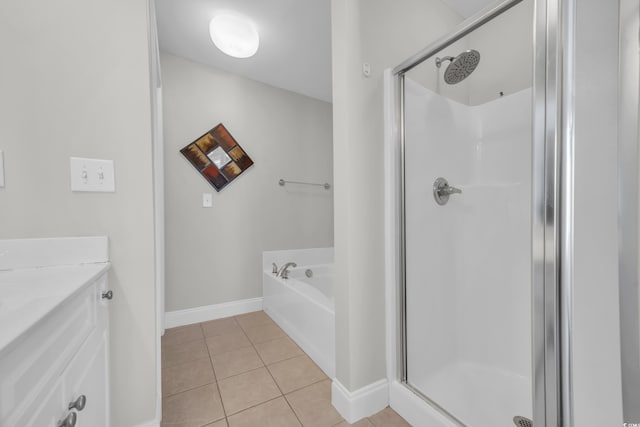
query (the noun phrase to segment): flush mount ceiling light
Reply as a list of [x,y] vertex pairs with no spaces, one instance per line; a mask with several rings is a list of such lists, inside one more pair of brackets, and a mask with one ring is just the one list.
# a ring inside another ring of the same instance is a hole
[[259,36],[256,28],[253,22],[246,18],[230,14],[221,14],[214,17],[210,22],[209,29],[211,38],[216,47],[226,54],[238,58],[247,58],[252,56],[257,52],[259,45]]

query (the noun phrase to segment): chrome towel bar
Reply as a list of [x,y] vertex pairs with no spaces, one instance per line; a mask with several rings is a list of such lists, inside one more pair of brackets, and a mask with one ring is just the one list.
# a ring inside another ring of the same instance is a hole
[[325,190],[329,190],[331,188],[330,184],[326,183],[323,184],[319,183],[314,183],[295,181],[285,181],[284,179],[280,179],[279,182],[278,182],[280,186],[284,186],[287,183],[305,185],[318,186],[322,186]]

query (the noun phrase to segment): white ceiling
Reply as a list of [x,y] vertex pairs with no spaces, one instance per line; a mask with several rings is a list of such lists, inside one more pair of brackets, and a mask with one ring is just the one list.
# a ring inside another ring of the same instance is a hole
[[[331,33],[330,0],[156,0],[159,41],[161,50],[207,65],[281,88],[326,101],[331,103]],[[256,23],[260,36],[260,48],[254,57],[246,59],[232,58],[219,51],[211,42],[208,31],[210,20],[217,12],[231,11],[247,16]],[[466,19],[495,0],[442,0]]]
[[[330,0],[156,0],[159,41],[161,50],[207,65],[281,88],[326,101],[331,102],[331,49]],[[256,56],[246,59],[232,58],[219,51],[212,43],[208,31],[210,19],[217,13],[227,10],[245,15],[254,21],[260,34],[260,46]]]

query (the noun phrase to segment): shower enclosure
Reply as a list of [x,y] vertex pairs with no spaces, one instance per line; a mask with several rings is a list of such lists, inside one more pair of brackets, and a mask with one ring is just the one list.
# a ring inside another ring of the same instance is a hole
[[570,227],[557,228],[562,199],[571,187],[560,162],[562,129],[556,129],[562,72],[556,49],[559,27],[556,22],[559,3],[528,0],[506,0],[465,21],[459,28],[387,74],[388,157],[388,265],[392,266],[388,281],[393,283],[388,295],[395,303],[389,310],[393,317],[390,369],[392,373],[391,400],[413,424],[429,426],[520,427],[561,425],[570,419],[570,407],[561,397],[569,386],[569,341],[562,338],[569,312],[567,288],[557,266],[565,252],[560,251]]

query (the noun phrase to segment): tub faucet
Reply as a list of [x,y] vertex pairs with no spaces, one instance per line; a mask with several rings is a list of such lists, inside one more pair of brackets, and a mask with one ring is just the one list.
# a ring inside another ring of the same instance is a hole
[[288,268],[291,267],[297,267],[297,264],[293,262],[288,262],[282,266],[278,272],[277,277],[281,277],[283,279],[288,279]]
[[275,262],[272,262],[272,274],[276,275],[277,277],[278,273],[278,268]]

